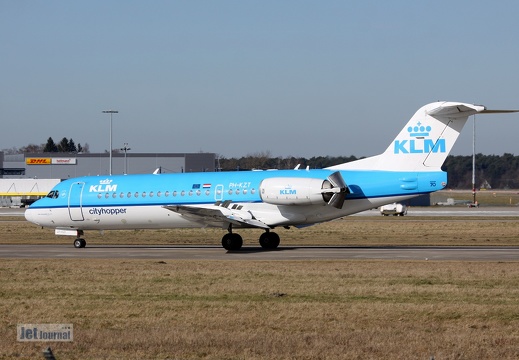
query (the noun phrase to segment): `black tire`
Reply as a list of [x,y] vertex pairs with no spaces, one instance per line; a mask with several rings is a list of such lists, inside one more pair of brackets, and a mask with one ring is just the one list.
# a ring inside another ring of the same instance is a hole
[[85,240],[81,239],[76,239],[73,244],[74,244],[75,249],[76,248],[82,248],[83,246],[83,241]]
[[240,250],[243,244],[243,240],[241,236],[238,234],[232,233],[228,233],[223,236],[222,241],[222,245],[225,249],[229,251],[233,251]]
[[280,238],[278,234],[274,232],[264,232],[260,237],[259,242],[262,248],[267,249],[275,249],[279,246],[280,242]]

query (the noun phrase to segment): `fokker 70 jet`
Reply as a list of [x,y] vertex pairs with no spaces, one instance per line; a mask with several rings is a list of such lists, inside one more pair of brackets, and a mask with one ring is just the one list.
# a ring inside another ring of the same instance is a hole
[[54,228],[57,235],[75,235],[74,247],[80,248],[86,245],[83,235],[85,230],[103,230],[216,227],[224,229],[222,244],[226,250],[239,250],[243,243],[242,237],[234,230],[242,228],[257,228],[263,230],[258,242],[264,249],[273,249],[279,246],[280,238],[273,230],[277,227],[302,227],[335,219],[390,203],[404,200],[443,189],[447,183],[447,175],[441,167],[469,116],[476,114],[512,112],[517,110],[488,110],[483,106],[457,102],[434,102],[420,108],[382,154],[321,169],[297,169],[289,170],[121,175],[107,176],[88,176],[65,180],[56,185],[47,196],[33,203],[25,212],[26,219],[40,226]]

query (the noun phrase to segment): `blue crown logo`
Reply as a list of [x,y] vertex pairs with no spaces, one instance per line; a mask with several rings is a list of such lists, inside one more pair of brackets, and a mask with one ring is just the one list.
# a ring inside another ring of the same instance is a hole
[[431,130],[431,126],[423,126],[419,121],[414,127],[410,125],[407,129],[411,137],[428,137]]

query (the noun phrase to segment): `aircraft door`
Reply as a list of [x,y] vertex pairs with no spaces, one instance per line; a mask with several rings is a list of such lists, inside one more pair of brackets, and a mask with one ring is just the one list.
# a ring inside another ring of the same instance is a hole
[[70,219],[73,221],[83,221],[84,219],[82,208],[82,195],[85,183],[83,182],[74,182],[70,188],[68,200],[68,207]]
[[223,199],[224,187],[222,184],[218,184],[217,186],[216,184],[215,191],[214,195],[215,197],[215,201],[222,201]]

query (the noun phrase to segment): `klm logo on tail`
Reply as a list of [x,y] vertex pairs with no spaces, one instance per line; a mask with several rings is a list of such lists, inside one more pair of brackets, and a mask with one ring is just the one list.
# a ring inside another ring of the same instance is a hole
[[394,140],[394,154],[421,154],[433,152],[434,153],[446,153],[446,144],[445,139],[438,139],[436,142],[432,139],[428,138],[431,130],[431,126],[423,126],[420,122],[415,126],[409,126],[407,130],[411,139],[399,140]]

